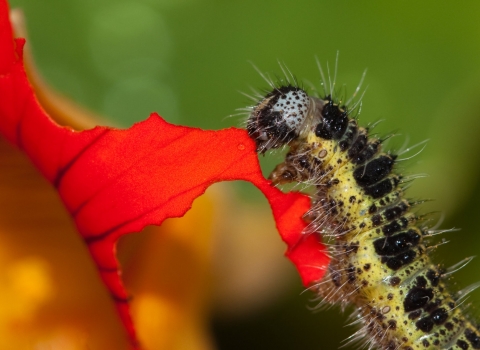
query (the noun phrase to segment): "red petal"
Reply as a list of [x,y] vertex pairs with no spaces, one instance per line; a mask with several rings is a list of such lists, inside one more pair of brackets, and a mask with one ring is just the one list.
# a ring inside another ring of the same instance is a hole
[[323,268],[328,263],[323,246],[315,235],[302,235],[305,224],[300,218],[309,208],[309,198],[297,193],[284,194],[269,184],[261,174],[254,145],[244,130],[234,128],[217,131],[208,131],[169,124],[155,114],[126,130],[101,127],[79,132],[55,124],[39,105],[27,80],[21,58],[24,39],[12,40],[12,33],[8,18],[8,7],[5,1],[0,0],[0,118],[0,133],[25,152],[44,175],[57,189],[87,245],[105,284],[110,290],[133,344],[137,344],[128,308],[127,295],[119,276],[118,263],[114,255],[116,242],[122,234],[141,231],[146,225],[160,225],[166,218],[181,217],[191,206],[194,199],[203,193],[209,185],[217,181],[240,180],[250,181],[261,190],[270,202],[280,234],[288,247],[287,255],[297,267],[305,286],[323,277]]

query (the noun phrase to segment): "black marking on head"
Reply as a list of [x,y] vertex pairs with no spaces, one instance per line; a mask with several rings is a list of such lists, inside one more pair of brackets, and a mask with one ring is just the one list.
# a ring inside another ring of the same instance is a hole
[[[280,147],[292,141],[298,134],[298,126],[302,124],[305,117],[309,102],[307,94],[299,87],[289,85],[276,88],[262,99],[253,109],[247,123],[247,130],[251,138],[254,139],[257,145],[257,151],[263,153],[270,149]],[[294,105],[290,100],[294,100],[297,96],[301,101]]]

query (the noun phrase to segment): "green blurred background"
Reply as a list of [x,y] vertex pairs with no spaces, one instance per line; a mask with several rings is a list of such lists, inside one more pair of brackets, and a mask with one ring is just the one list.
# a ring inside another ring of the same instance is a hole
[[[131,0],[10,0],[11,7],[22,7],[25,12],[35,59],[41,71],[52,85],[75,100],[112,120],[112,124],[126,126],[145,118],[155,110],[168,121],[193,126],[216,129],[241,125],[241,118],[226,118],[251,102],[238,91],[249,92],[250,87],[267,88],[266,84],[248,61],[253,63],[265,72],[281,75],[277,60],[283,61],[298,78],[319,86],[319,76],[314,57],[334,65],[337,49],[341,52],[336,86],[346,83],[348,94],[353,92],[364,70],[368,68],[361,120],[364,124],[385,119],[376,129],[381,136],[391,131],[401,133],[389,145],[398,149],[407,139],[409,146],[430,138],[421,155],[399,165],[404,174],[426,173],[430,177],[415,181],[408,193],[412,198],[434,198],[422,211],[437,210],[445,215],[444,228],[461,227],[462,231],[443,235],[452,242],[433,253],[437,262],[449,265],[480,252],[480,189],[478,185],[480,141],[480,2],[388,1],[295,1]],[[335,349],[354,329],[343,327],[347,316],[337,309],[316,313],[306,310],[310,297],[296,280],[289,294],[278,302],[248,317],[226,319],[217,315],[211,322],[219,349]],[[480,259],[456,274],[453,283],[462,287],[480,280]],[[469,298],[474,306],[468,310],[474,317],[479,317],[480,291]],[[265,162],[265,172],[269,171],[273,163]]]

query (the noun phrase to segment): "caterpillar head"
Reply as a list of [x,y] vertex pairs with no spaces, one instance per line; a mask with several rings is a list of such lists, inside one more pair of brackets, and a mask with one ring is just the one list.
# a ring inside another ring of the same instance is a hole
[[257,147],[257,152],[265,153],[267,150],[280,147],[287,144],[300,134],[305,121],[307,117],[310,105],[310,100],[306,92],[298,87],[290,85],[276,88],[265,96],[253,109],[247,122],[247,130],[251,138],[255,140]]

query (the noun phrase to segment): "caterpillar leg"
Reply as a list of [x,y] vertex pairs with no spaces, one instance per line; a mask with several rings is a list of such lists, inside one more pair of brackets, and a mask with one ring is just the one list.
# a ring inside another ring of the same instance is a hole
[[272,184],[276,186],[279,185],[286,184],[294,182],[302,182],[302,176],[294,166],[290,162],[286,161],[276,166],[277,167],[273,170],[268,179],[272,181]]

